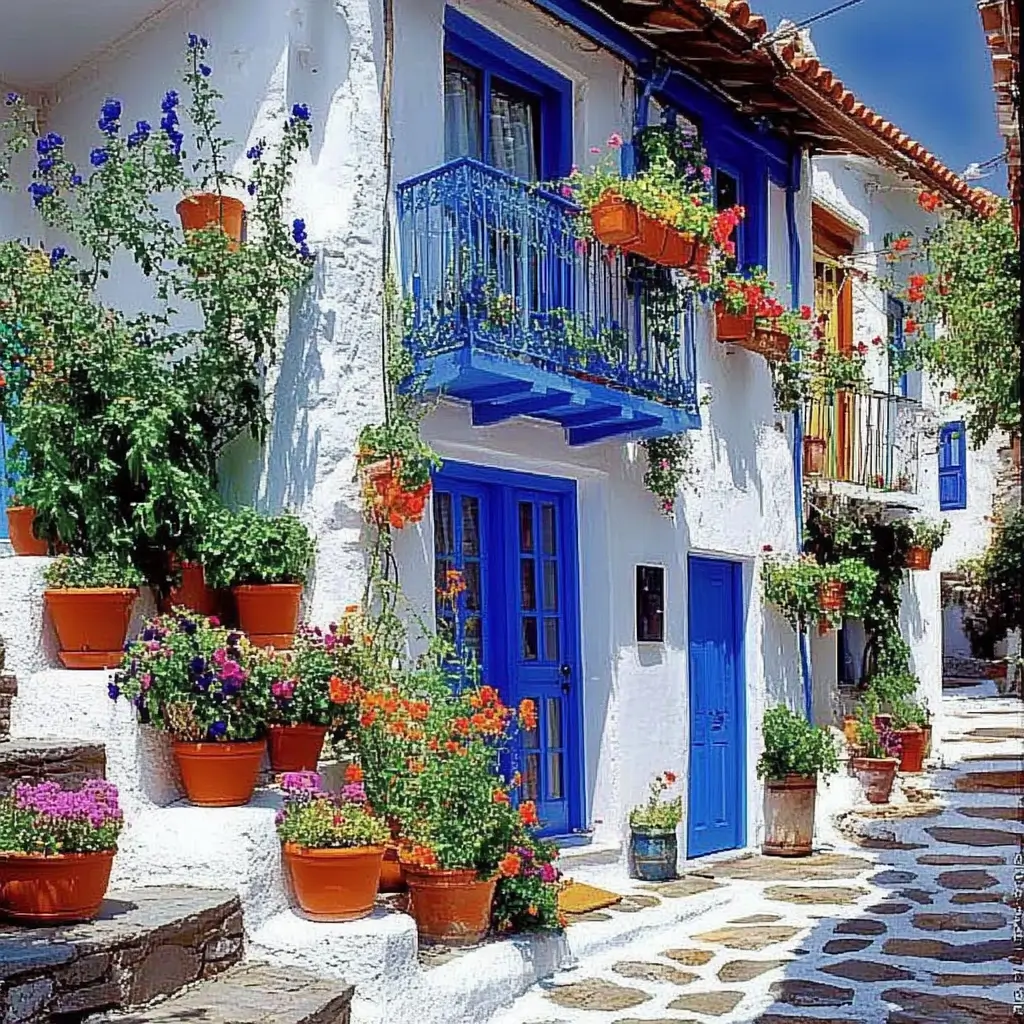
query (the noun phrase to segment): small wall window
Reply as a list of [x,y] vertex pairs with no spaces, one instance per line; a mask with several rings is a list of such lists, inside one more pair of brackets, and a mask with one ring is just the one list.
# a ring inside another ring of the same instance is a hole
[[664,632],[664,568],[659,566],[636,566],[636,626],[638,642],[664,642],[665,637]]

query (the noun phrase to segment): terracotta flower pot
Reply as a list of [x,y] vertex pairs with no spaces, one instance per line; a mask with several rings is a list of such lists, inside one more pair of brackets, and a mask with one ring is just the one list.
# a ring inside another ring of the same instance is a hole
[[328,727],[308,724],[296,725],[270,725],[269,730],[269,756],[272,770],[276,773],[306,771],[316,771]]
[[219,615],[220,610],[217,591],[207,586],[204,567],[199,563],[182,562],[179,567],[181,574],[181,582],[179,586],[171,589],[167,598],[162,604],[165,612],[174,607],[184,607],[200,615],[207,616]]
[[845,600],[845,586],[841,581],[832,580],[822,583],[819,589],[819,606],[824,611],[841,611]]
[[254,791],[266,746],[265,741],[247,742],[189,742],[175,740],[173,750],[187,799],[196,806],[215,807],[241,806],[249,802]]
[[36,855],[0,854],[0,914],[21,923],[39,925],[53,925],[92,920],[97,915],[107,891],[115,850],[94,853],[54,855],[50,856]]
[[118,666],[123,656],[123,648],[137,591],[129,588],[92,588],[72,590],[44,590],[45,605],[52,621],[60,647],[59,656],[61,663],[68,669],[104,669]]
[[590,211],[591,219],[595,236],[601,244],[611,247],[615,246],[620,247],[629,245],[636,241],[639,236],[639,216],[637,207],[618,196],[606,193]]
[[8,538],[15,555],[24,556],[44,556],[48,554],[49,547],[47,541],[36,537],[33,532],[33,528],[35,517],[35,509],[30,506],[9,506],[6,511],[8,526]]
[[849,745],[855,745],[859,737],[858,720],[856,716],[846,715],[843,721],[843,733],[846,740]]
[[824,471],[827,446],[824,438],[816,437],[804,437],[803,442],[803,469],[806,476],[821,476]]
[[311,918],[321,921],[347,921],[366,917],[372,910],[378,889],[385,846],[372,846],[341,849],[312,849],[288,843],[282,847],[283,861],[291,882],[292,890],[301,909]]
[[905,558],[906,567],[911,570],[925,571],[929,570],[931,565],[932,553],[928,548],[919,545],[915,545],[908,548]]
[[239,585],[232,589],[236,604],[240,629],[247,634],[252,643],[258,646],[271,646],[281,649],[291,648],[298,622],[303,584],[286,584]]
[[892,717],[891,713],[879,713],[873,716],[873,725],[878,730],[891,729]]
[[397,843],[387,843],[380,875],[379,891],[385,893],[393,893],[404,892],[407,888],[405,876],[405,870],[399,859]]
[[886,758],[880,759],[864,757],[853,758],[853,768],[864,791],[866,799],[873,804],[888,803],[899,762],[896,758]]
[[920,773],[923,769],[923,762],[925,754],[925,732],[919,728],[908,728],[896,731],[901,741],[900,771],[907,773]]
[[770,361],[784,361],[788,359],[791,345],[790,336],[781,331],[762,328],[756,328],[754,334],[754,349]]
[[235,243],[241,242],[243,234],[245,206],[238,198],[210,193],[199,193],[182,199],[175,207],[185,231],[201,230],[219,224],[225,233]]
[[665,247],[659,262],[664,266],[682,269],[693,269],[701,266],[702,257],[706,251],[706,247],[700,245],[695,236],[688,232],[683,232],[670,227],[667,234]]
[[782,779],[765,781],[765,838],[762,844],[762,853],[766,855],[791,857],[811,855],[812,848],[817,781],[817,776],[790,775]]
[[404,870],[410,897],[410,912],[416,922],[420,942],[424,944],[443,944],[449,946],[464,946],[479,943],[488,933],[496,879],[480,880],[474,870],[450,870],[428,869],[406,865]]
[[637,240],[627,248],[636,255],[656,263],[661,263],[668,243],[669,235],[674,229],[667,223],[639,210],[639,235]]
[[716,336],[718,341],[740,343],[749,341],[754,334],[755,318],[753,313],[743,314],[730,313],[723,302],[717,302],[715,307],[716,319]]

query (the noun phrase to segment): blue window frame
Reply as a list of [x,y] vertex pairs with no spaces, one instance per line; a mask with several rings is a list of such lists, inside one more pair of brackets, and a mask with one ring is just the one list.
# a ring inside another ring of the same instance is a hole
[[967,505],[966,452],[966,429],[963,421],[954,421],[942,425],[939,432],[938,446],[939,492],[939,506],[941,510],[965,509]]
[[[895,298],[889,297],[887,301],[887,318],[888,338],[893,350],[901,352],[905,349],[904,317],[905,313],[903,303]],[[890,381],[889,392],[907,398],[909,394],[909,380],[908,375],[905,371],[894,382],[892,371],[891,356],[890,359]]]
[[[469,131],[477,134],[470,140],[460,140],[460,147],[471,151],[446,153],[446,160],[469,155],[514,174],[514,169],[495,159],[492,135],[495,125],[507,124],[508,110],[526,111],[533,122],[528,128],[519,121],[514,128],[520,132],[532,129],[536,160],[536,177],[540,180],[553,180],[568,174],[572,164],[572,86],[569,80],[455,9],[448,7],[445,11],[445,39],[446,81],[450,74],[463,76],[471,96],[463,96],[461,101],[475,110],[479,120]],[[449,116],[457,116],[450,96],[446,96],[446,136],[449,129]],[[527,175],[521,172],[515,175],[524,179]]]

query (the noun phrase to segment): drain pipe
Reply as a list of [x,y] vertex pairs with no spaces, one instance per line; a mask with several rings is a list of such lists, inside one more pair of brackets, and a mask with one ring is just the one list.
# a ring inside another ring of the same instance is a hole
[[[801,247],[796,215],[796,198],[801,186],[803,163],[803,150],[795,147],[790,160],[789,179],[786,194],[786,216],[789,245],[789,270],[793,308],[798,309],[800,305]],[[804,524],[803,493],[803,434],[802,411],[799,407],[793,411],[794,436],[793,463],[795,516],[798,551],[802,549]],[[798,635],[805,713],[807,720],[812,722],[812,676],[807,629],[801,629]]]

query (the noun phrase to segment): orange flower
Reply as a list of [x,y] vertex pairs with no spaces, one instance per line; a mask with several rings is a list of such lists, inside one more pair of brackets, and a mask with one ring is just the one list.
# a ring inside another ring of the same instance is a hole
[[515,877],[519,872],[521,865],[521,858],[513,852],[508,852],[502,859],[499,864],[499,871],[502,877],[509,878]]
[[492,798],[494,803],[508,805],[510,802],[510,797],[508,793],[500,789],[496,789],[493,793]]
[[433,752],[438,751],[439,747],[439,742],[436,737],[432,737],[428,742],[428,749]]
[[891,245],[892,252],[906,252],[911,247],[911,238],[908,236],[904,236],[894,240]]
[[376,712],[372,709],[362,714],[359,720],[361,727],[368,728],[373,724],[376,719]]
[[352,763],[346,766],[344,775],[346,783],[353,784],[359,783],[363,781],[364,775],[362,768],[358,763]]
[[904,328],[904,332],[908,335],[916,333],[918,329],[918,324],[913,318],[909,318],[905,321]]
[[453,726],[454,731],[461,735],[465,735],[468,734],[470,727],[470,719],[465,717],[459,717],[454,720]]
[[422,773],[425,768],[424,762],[422,760],[414,758],[410,758],[408,762],[408,768],[411,773],[416,774]]
[[535,702],[527,697],[519,703],[519,712],[520,722],[524,729],[529,730],[535,729],[537,725],[537,715]]
[[332,676],[329,681],[329,692],[331,703],[344,704],[349,703],[353,697],[355,688],[353,683],[348,680],[342,680],[336,676]]
[[445,748],[448,753],[456,753],[460,749],[458,743],[449,739],[445,744]]
[[401,847],[399,854],[400,861],[424,868],[433,868],[438,866],[438,860],[436,854],[428,847],[418,844],[412,844]]
[[498,691],[492,687],[486,685],[481,687],[479,693],[481,701],[483,705],[494,704],[500,704]]
[[676,774],[670,771],[664,771],[664,777],[665,781],[668,785],[672,785],[676,782],[677,778]]
[[521,823],[526,826],[536,825],[539,819],[537,815],[536,806],[533,801],[525,801],[519,806],[518,811]]
[[917,200],[920,207],[930,213],[934,212],[941,204],[941,199],[938,193],[923,191],[920,192]]

